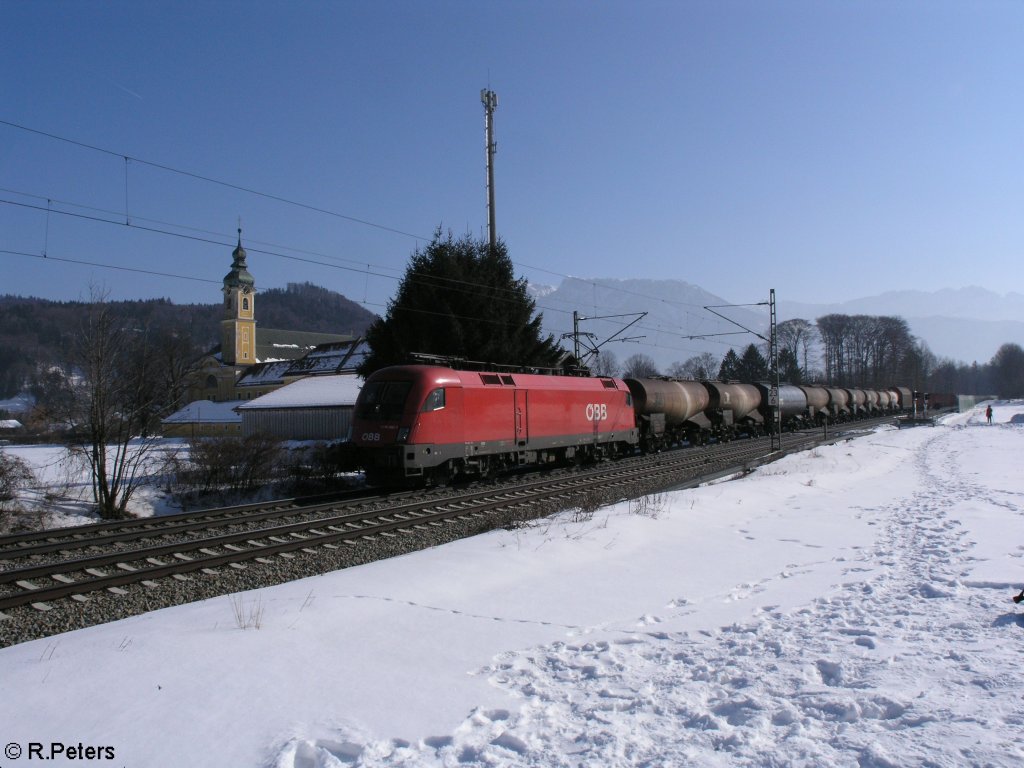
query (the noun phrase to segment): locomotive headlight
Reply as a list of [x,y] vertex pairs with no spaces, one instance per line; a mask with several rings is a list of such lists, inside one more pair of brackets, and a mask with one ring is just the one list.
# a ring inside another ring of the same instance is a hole
[[409,427],[401,427],[397,433],[396,442],[399,443],[405,443],[409,437],[410,429]]

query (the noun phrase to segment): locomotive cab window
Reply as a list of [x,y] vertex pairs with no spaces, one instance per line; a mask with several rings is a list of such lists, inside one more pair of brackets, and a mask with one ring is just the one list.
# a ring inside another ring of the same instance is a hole
[[429,412],[439,410],[445,408],[445,390],[442,388],[437,388],[430,392],[426,398],[421,412]]
[[380,381],[368,383],[364,386],[360,395],[359,417],[366,419],[390,420],[400,417],[404,411],[405,403],[412,386],[412,382],[406,381]]

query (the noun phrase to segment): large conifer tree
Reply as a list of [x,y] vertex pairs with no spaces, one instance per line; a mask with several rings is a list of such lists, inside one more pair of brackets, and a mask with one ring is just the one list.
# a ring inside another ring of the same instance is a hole
[[359,371],[365,376],[384,366],[408,363],[412,352],[454,357],[486,364],[547,367],[556,365],[563,354],[553,336],[543,337],[541,315],[535,313],[535,303],[528,294],[526,281],[515,277],[513,266],[504,243],[500,242],[492,249],[488,242],[471,239],[468,235],[456,240],[450,232],[445,237],[439,228],[427,248],[414,253],[394,299],[389,304],[385,316],[375,321],[366,334],[370,351]]

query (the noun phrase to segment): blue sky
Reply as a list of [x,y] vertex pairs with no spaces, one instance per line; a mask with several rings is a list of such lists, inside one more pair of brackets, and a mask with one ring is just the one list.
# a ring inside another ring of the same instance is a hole
[[[382,312],[412,251],[438,227],[487,236],[482,87],[495,90],[497,227],[523,277],[556,285],[562,276],[682,279],[736,302],[762,301],[773,286],[781,299],[834,302],[894,289],[981,286],[1001,293],[1024,292],[1024,155],[1021,150],[1024,5],[1018,2],[320,2],[0,2],[0,292],[64,299],[85,298],[94,284],[118,299],[165,296],[179,303],[217,301],[240,217],[258,288],[311,280]],[[61,258],[180,275],[181,279],[68,263]]]

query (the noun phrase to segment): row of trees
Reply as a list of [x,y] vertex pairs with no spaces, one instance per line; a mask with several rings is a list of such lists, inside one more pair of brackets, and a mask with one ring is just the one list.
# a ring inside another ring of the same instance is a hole
[[[523,280],[516,278],[505,244],[494,247],[466,236],[458,239],[438,229],[431,244],[414,254],[395,298],[389,304],[386,315],[372,325],[367,336],[372,350],[361,369],[365,375],[385,365],[408,362],[411,353],[425,353],[495,365],[535,367],[573,366],[554,338],[541,332],[541,318]],[[968,365],[937,359],[923,342],[913,336],[906,321],[900,317],[830,314],[811,322],[802,318],[777,324],[780,378],[788,383],[819,383],[876,388],[902,384],[919,390],[1014,396],[1024,395],[1024,373],[1020,346],[1006,344],[989,363]],[[740,352],[731,349],[720,359],[707,352],[673,364],[664,373],[675,377],[768,380],[767,345],[750,344]],[[600,375],[650,376],[662,373],[649,355],[632,355],[620,365],[613,352],[603,352],[590,362],[591,371]]]
[[[778,325],[780,381],[793,384],[820,383],[878,388],[904,384],[916,390],[949,393],[1024,397],[1024,349],[1013,343],[1004,344],[990,362],[966,364],[937,358],[924,343],[911,336],[907,325],[901,318],[827,315],[814,324],[801,319],[787,321]],[[600,355],[592,370],[601,375],[636,377],[667,375],[680,378],[754,381],[770,379],[765,345],[750,344],[740,352],[730,348],[721,359],[708,352],[672,364],[662,372],[653,359],[645,354],[632,355],[620,365],[614,353],[607,352]]]
[[[94,294],[62,367],[49,369],[39,404],[47,419],[64,425],[74,437],[74,449],[91,468],[94,499],[102,517],[122,517],[141,479],[140,468],[149,453],[148,436],[158,433],[159,419],[181,406],[199,351],[188,337],[124,323],[102,296]],[[401,284],[385,315],[375,320],[367,332],[370,351],[359,371],[365,376],[386,365],[408,363],[414,352],[472,361],[488,366],[571,369],[577,365],[550,334],[545,335],[525,280],[517,279],[505,245],[442,234],[440,228],[429,245],[414,253]],[[935,358],[923,343],[913,338],[905,320],[895,317],[827,315],[812,323],[798,318],[778,325],[780,375],[789,383],[819,382],[878,388],[900,384],[933,391],[1024,396],[1024,351],[1017,344],[1005,344],[989,364],[967,366]],[[769,379],[765,348],[750,343],[741,353],[731,349],[720,359],[707,352],[674,364],[664,373],[677,377],[755,381]],[[593,372],[603,375],[652,376],[661,374],[651,357],[631,355],[620,368],[614,354],[602,353],[592,363]]]

